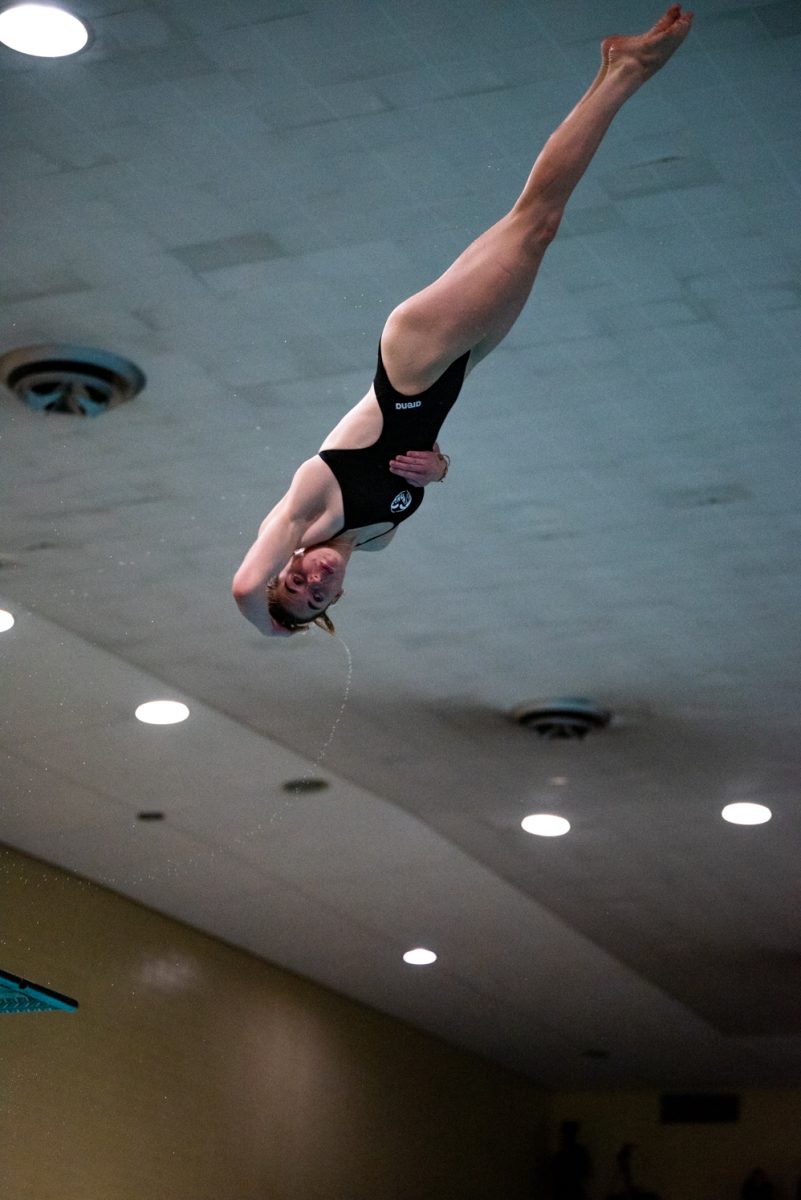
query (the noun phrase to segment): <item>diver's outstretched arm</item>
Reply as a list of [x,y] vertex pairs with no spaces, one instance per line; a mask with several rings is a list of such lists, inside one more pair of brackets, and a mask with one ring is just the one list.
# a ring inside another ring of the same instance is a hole
[[325,508],[325,499],[315,482],[319,477],[314,459],[298,468],[288,491],[263,521],[256,539],[249,549],[235,575],[232,584],[232,594],[243,616],[266,636],[290,636],[290,631],[273,620],[268,610],[267,587],[270,581],[279,574],[297,549],[304,544],[305,535],[315,520],[321,516]]
[[258,536],[248,551],[232,581],[232,594],[242,615],[266,636],[281,636],[290,634],[274,621],[268,610],[267,593],[268,582],[280,572],[302,540],[307,523],[291,516],[287,507],[288,495],[274,508],[263,523]]

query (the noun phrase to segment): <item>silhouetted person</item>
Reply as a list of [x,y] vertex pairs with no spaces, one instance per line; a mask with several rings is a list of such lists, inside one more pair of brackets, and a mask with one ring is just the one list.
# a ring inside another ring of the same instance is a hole
[[616,1157],[616,1169],[612,1184],[612,1188],[606,1200],[659,1200],[658,1194],[642,1188],[635,1185],[632,1178],[631,1157],[636,1145],[627,1142],[621,1148]]
[[586,1200],[587,1194],[585,1185],[593,1176],[592,1160],[586,1148],[578,1142],[579,1123],[575,1121],[563,1121],[561,1127],[561,1144],[551,1161],[552,1197],[556,1200]]
[[775,1200],[776,1192],[774,1185],[770,1182],[762,1168],[754,1168],[744,1182],[741,1189],[741,1200]]

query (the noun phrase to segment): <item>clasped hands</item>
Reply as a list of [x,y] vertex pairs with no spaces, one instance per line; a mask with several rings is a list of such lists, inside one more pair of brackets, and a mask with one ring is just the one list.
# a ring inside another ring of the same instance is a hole
[[407,482],[415,486],[424,487],[429,483],[442,481],[447,473],[449,463],[447,457],[440,452],[439,447],[436,442],[432,450],[411,450],[390,460],[389,466],[390,472],[403,477]]

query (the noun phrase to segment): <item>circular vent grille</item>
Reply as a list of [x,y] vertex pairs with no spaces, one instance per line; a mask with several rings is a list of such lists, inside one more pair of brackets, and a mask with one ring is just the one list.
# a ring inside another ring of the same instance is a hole
[[136,396],[144,388],[145,376],[133,363],[109,352],[93,348],[64,345],[40,345],[14,350],[0,357],[0,382],[30,408],[42,412],[54,412],[85,416],[96,416]]
[[613,715],[590,700],[581,698],[558,698],[521,705],[512,712],[513,719],[523,727],[535,730],[542,737],[550,740],[561,739],[582,739],[592,730],[605,728],[610,722]]

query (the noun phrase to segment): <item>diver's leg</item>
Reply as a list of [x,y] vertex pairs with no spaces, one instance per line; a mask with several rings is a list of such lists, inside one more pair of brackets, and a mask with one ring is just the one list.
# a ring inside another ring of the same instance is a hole
[[418,391],[432,383],[449,363],[469,349],[472,353],[471,364],[487,355],[510,330],[526,302],[547,247],[554,238],[569,197],[584,174],[618,110],[667,60],[688,34],[693,16],[674,4],[649,32],[638,36],[608,38],[602,45],[602,66],[590,89],[549,139],[537,159],[522,192],[511,211],[470,245],[438,280],[400,305],[389,317],[381,342],[384,361],[393,384],[402,391]]

